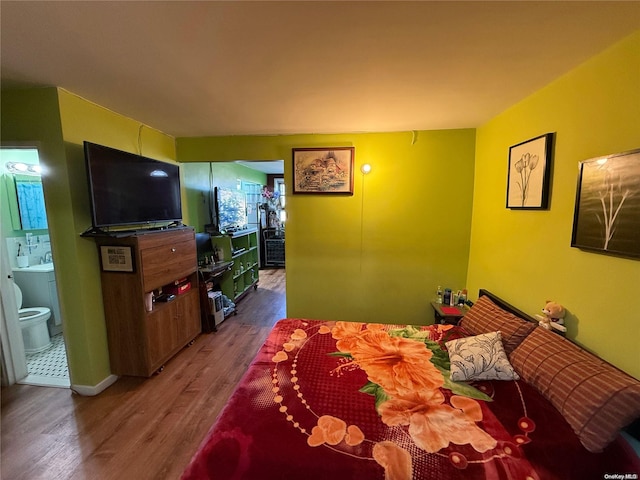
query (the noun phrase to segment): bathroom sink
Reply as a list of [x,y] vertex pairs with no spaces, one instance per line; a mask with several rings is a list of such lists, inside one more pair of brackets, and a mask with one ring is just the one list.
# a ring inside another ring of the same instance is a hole
[[14,269],[14,270],[24,272],[50,272],[54,271],[54,264],[52,263],[48,263],[44,264],[34,265],[27,267]]

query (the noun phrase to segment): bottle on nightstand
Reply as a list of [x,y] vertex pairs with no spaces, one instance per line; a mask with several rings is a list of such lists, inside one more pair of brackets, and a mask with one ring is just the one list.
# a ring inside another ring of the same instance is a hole
[[462,306],[465,305],[465,304],[467,300],[467,289],[463,289],[460,295],[458,304]]
[[444,293],[444,297],[443,299],[444,305],[450,306],[451,302],[452,294],[451,289],[447,288],[445,288]]

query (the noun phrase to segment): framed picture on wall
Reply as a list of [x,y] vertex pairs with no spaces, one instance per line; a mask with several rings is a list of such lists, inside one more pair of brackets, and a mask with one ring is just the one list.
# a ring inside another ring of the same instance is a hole
[[333,147],[331,148],[293,148],[293,186],[292,193],[297,194],[301,193],[308,194],[340,194],[353,195],[353,174],[355,147]]
[[553,142],[553,133],[548,133],[513,146],[509,150],[509,158],[507,192],[507,208],[514,209],[547,209],[549,202],[550,179]]
[[573,226],[571,246],[600,253],[629,257],[640,258],[640,148],[632,151],[614,154],[580,162]]

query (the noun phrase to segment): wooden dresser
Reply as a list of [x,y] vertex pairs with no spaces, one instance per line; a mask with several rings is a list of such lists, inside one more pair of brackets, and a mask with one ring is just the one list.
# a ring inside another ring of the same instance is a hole
[[[190,227],[158,231],[153,231],[122,236],[96,237],[101,263],[102,288],[112,373],[119,375],[149,376],[162,369],[166,362],[201,332],[200,305],[198,290],[197,257],[194,231]],[[150,303],[149,295],[165,292],[175,285],[178,281],[184,290],[169,301]]]

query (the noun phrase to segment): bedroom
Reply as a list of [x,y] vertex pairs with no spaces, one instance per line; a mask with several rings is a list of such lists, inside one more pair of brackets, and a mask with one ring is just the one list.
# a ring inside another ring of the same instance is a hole
[[[372,279],[374,290],[361,280],[359,256],[349,266],[352,276],[338,275],[332,264],[314,265],[304,252],[329,250],[333,258],[346,248],[359,249],[360,177],[356,177],[356,196],[345,199],[305,198],[290,204],[292,218],[302,208],[299,233],[290,221],[288,314],[300,315],[302,302],[320,303],[307,314],[318,317],[335,315],[337,306],[347,309],[343,317],[394,310],[386,299],[412,297],[396,304],[411,321],[428,316],[427,304],[438,284],[465,286],[471,292],[489,284],[505,297],[518,299],[529,312],[538,311],[548,296],[560,301],[581,320],[570,335],[637,377],[636,334],[637,315],[611,312],[608,298],[634,298],[640,268],[636,261],[581,252],[569,247],[578,162],[603,154],[635,149],[638,133],[629,126],[636,124],[637,91],[634,76],[610,74],[635,63],[636,33],[475,130],[419,132],[414,146],[411,133],[266,137],[176,140],[151,129],[142,130],[147,155],[172,159],[201,160],[197,144],[208,143],[209,159],[215,159],[216,150],[244,156],[256,153],[264,159],[289,158],[292,145],[332,145],[350,142],[356,146],[356,159],[366,159],[375,168],[368,178],[366,213],[370,228],[385,230],[377,239],[387,251],[371,251],[363,260],[375,262],[383,281]],[[89,224],[86,202],[83,173],[71,171],[49,188],[59,206],[50,221],[61,231],[51,237],[68,264],[58,280],[66,313],[71,370],[77,385],[95,386],[109,376],[106,344],[99,316],[90,314],[100,299],[99,285],[94,281],[78,286],[76,278],[95,278],[98,274],[94,246],[77,236],[65,234],[71,228],[80,234]],[[25,105],[38,104],[29,111],[34,121],[27,125],[3,120],[3,139],[40,139],[49,158],[56,159],[64,170],[82,161],[81,140],[95,130],[110,126],[110,133],[97,138],[125,147],[137,137],[138,123],[97,106],[61,89],[38,89],[3,93],[2,117],[10,120]],[[549,131],[557,133],[550,211],[539,212],[511,212],[503,207],[508,146]],[[447,218],[454,214],[459,220],[447,229],[445,241],[435,234],[423,240],[431,244],[417,256],[412,236],[436,230],[431,222],[415,222],[416,210],[404,214],[393,207],[395,201],[403,208],[439,208],[424,214],[443,214],[441,199],[446,198]],[[427,155],[450,155],[454,151],[455,168],[444,162],[426,168],[421,161]],[[410,268],[415,277],[391,278],[389,260]],[[429,175],[444,175],[455,170],[457,195],[450,194],[451,185]],[[385,194],[398,185],[411,187],[406,195],[396,190],[389,202]],[[405,155],[404,170],[396,162],[373,158],[374,152],[380,159]],[[383,302],[374,285],[384,286],[384,307],[375,302]],[[62,122],[65,137],[49,128]],[[455,251],[439,250],[453,239]],[[331,284],[314,284],[315,278],[331,279]],[[285,161],[285,178],[291,178],[290,163]],[[418,174],[426,175],[422,185],[414,184]],[[546,257],[554,266],[546,269],[540,257]],[[346,303],[342,295],[353,287],[353,293]],[[330,244],[351,238],[347,246]],[[340,302],[323,302],[336,294]],[[510,240],[505,244],[494,244],[501,238]],[[436,265],[423,268],[433,258]],[[500,238],[499,231],[510,233]]]
[[[569,247],[578,162],[595,156],[638,148],[638,105],[637,76],[623,74],[638,62],[639,33],[613,45],[476,129],[419,131],[414,144],[412,132],[346,135],[293,135],[288,138],[268,137],[201,139],[174,138],[151,129],[143,129],[145,153],[158,158],[199,161],[206,147],[208,159],[230,155],[289,159],[292,146],[354,144],[357,161],[366,159],[373,167],[362,199],[362,177],[356,176],[356,194],[348,200],[303,198],[291,204],[291,215],[299,224],[288,232],[288,315],[361,319],[360,315],[376,318],[378,312],[405,317],[407,322],[428,318],[428,302],[438,284],[465,286],[473,293],[480,287],[490,288],[532,314],[538,311],[549,295],[564,303],[574,316],[569,335],[635,377],[639,376],[637,357],[638,314],[632,309],[611,310],[608,298],[634,298],[640,271],[637,261],[586,253]],[[97,278],[95,247],[74,234],[86,229],[88,219],[82,174],[74,168],[80,160],[79,144],[87,136],[133,150],[139,123],[95,105],[64,90],[42,89],[2,94],[2,139],[40,140],[54,164],[66,174],[48,187],[56,203],[52,224],[58,251],[53,254],[67,262],[60,276],[62,302],[65,306],[73,383],[93,388],[110,375],[102,320],[93,306],[100,303],[99,285],[90,281],[78,285],[76,280]],[[557,132],[550,210],[542,212],[511,212],[504,208],[506,156],[509,146],[546,132]],[[445,215],[457,219],[441,233],[432,221],[415,221]],[[31,127],[11,121],[26,104],[30,106]],[[376,235],[360,249],[360,221]],[[306,252],[314,252],[316,258],[327,255],[336,261],[318,265]],[[438,158],[438,163],[425,165],[424,158]],[[455,171],[455,182],[441,179]],[[287,160],[285,178],[292,174]],[[402,268],[401,277],[393,269]]]

